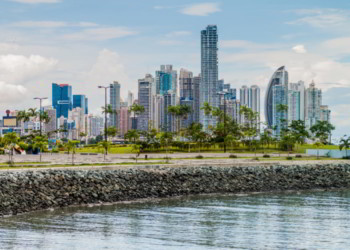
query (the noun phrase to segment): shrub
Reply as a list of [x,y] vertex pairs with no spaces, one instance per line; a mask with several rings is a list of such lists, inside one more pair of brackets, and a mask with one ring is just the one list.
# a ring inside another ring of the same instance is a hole
[[350,160],[350,156],[346,156],[342,157],[342,159],[345,159]]
[[229,154],[229,158],[238,158],[237,155],[235,155],[231,154],[230,156]]
[[302,158],[302,155],[297,155],[294,157],[298,158]]
[[201,155],[198,155],[194,158],[198,159],[202,159],[205,158]]
[[293,157],[289,156],[285,158],[287,159],[285,160],[293,160]]
[[270,155],[266,154],[265,155],[264,153],[263,158],[270,158]]

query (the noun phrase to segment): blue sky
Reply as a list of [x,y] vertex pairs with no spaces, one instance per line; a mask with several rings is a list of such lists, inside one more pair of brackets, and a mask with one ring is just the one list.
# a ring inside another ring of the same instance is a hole
[[303,80],[308,85],[313,78],[324,93],[324,104],[329,104],[332,111],[332,121],[337,126],[336,138],[350,132],[350,24],[350,1],[285,1],[231,0],[211,1],[179,0],[175,1],[135,0],[126,1],[110,0],[0,0],[0,91],[7,94],[0,102],[0,110],[27,108],[36,104],[31,98],[36,95],[51,96],[51,82],[71,83],[75,94],[87,94],[90,99],[90,110],[98,113],[104,96],[96,87],[101,84],[107,84],[117,79],[122,85],[122,94],[125,98],[128,89],[136,93],[138,79],[149,73],[153,74],[160,64],[173,64],[176,69],[186,68],[198,75],[200,68],[200,30],[209,24],[218,24],[219,36],[219,76],[237,88],[244,84],[256,84],[260,86],[263,95],[269,79],[276,68],[282,65],[286,66],[292,82]]

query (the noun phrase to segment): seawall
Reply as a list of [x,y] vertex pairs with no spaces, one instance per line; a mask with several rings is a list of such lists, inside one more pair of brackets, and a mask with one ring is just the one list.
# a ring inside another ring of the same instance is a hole
[[53,207],[62,207],[72,205],[133,200],[143,198],[155,198],[194,194],[229,193],[267,191],[300,190],[323,188],[350,188],[350,164],[342,163],[340,164],[299,165],[248,166],[183,166],[179,167],[165,166],[131,167],[106,170],[71,170],[58,169],[27,171],[16,171],[0,172],[0,215],[7,215],[45,209]]

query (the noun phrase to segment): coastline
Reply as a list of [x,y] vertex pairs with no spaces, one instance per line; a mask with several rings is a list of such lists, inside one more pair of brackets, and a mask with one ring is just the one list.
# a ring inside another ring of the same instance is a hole
[[21,214],[27,212],[45,210],[52,208],[87,205],[88,206],[105,205],[122,202],[143,202],[148,200],[201,194],[205,195],[216,194],[248,194],[264,192],[272,192],[305,190],[350,188],[350,164],[344,163],[317,163],[300,164],[292,163],[288,165],[275,163],[265,164],[258,163],[242,166],[232,165],[171,166],[109,167],[105,169],[100,168],[92,169],[48,169],[17,171],[6,171],[0,172],[0,212],[1,216]]

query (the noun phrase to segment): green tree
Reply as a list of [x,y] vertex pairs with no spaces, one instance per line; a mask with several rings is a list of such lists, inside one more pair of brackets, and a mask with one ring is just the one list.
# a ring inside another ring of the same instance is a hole
[[11,132],[4,135],[3,142],[5,146],[8,150],[9,158],[9,162],[12,163],[14,162],[13,159],[14,150],[16,146],[16,145],[19,141],[19,137],[18,137],[16,132]]
[[236,138],[231,134],[228,134],[225,138],[225,143],[229,144],[230,146],[231,144],[231,150],[235,149],[234,148],[234,146],[237,142]]
[[310,137],[309,133],[306,128],[305,123],[304,121],[300,120],[293,120],[289,126],[289,130],[295,139],[297,143],[302,144],[300,145],[304,144],[306,139]]
[[[277,104],[276,106],[276,110],[279,114],[281,118],[280,119],[281,131],[280,129],[281,135],[279,136],[283,136],[283,132],[284,133],[288,132],[288,121],[287,117],[288,111],[288,105],[282,104]],[[286,118],[282,118],[282,116],[286,116]]]
[[107,136],[108,138],[112,138],[116,136],[118,132],[116,128],[114,127],[109,127],[105,133],[107,133]]
[[335,130],[335,127],[327,121],[317,121],[317,123],[310,128],[310,130],[316,138],[318,138],[323,144],[327,144],[328,138],[330,138],[332,130]]
[[252,140],[257,136],[258,130],[258,119],[259,113],[254,111],[250,108],[246,106],[241,106],[240,109],[240,115],[243,115],[244,119],[244,123],[242,127],[241,128],[243,136],[245,137],[248,142],[249,149],[252,150],[253,145]]
[[323,146],[324,144],[320,141],[316,141],[313,145],[316,147],[317,151],[317,159],[319,159],[319,148]]
[[173,140],[173,134],[170,132],[161,132],[159,135],[160,142],[163,147],[165,147],[166,151],[166,155],[168,152],[168,147],[171,143]]
[[344,148],[345,149],[346,157],[347,158],[348,158],[347,151],[349,148],[350,150],[350,136],[347,138],[345,138],[345,137],[340,140],[339,150],[340,148],[341,152]]
[[35,148],[39,149],[40,153],[39,151],[40,158],[40,162],[42,162],[42,152],[44,152],[48,145],[48,139],[44,136],[36,136],[34,139],[33,149],[34,148]]
[[74,165],[74,156],[76,152],[76,148],[78,143],[79,145],[79,141],[73,140],[69,140],[66,144],[66,146],[68,153],[71,152],[72,152],[72,165]]
[[136,114],[137,116],[145,112],[145,110],[144,106],[134,103],[130,108],[130,112],[133,112],[134,114],[134,121],[136,121]]
[[129,130],[128,130],[126,134],[125,133],[124,138],[130,142],[131,143],[136,144],[136,142],[140,137],[140,135],[138,131],[133,129]]

